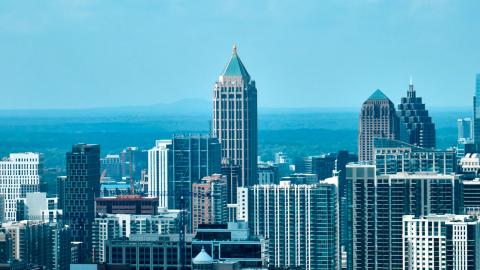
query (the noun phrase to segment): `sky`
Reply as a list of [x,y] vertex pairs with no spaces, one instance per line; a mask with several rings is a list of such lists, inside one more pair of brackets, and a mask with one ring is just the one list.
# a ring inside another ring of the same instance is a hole
[[399,1],[379,0],[314,0],[294,1],[272,0],[230,0],[208,1],[160,0],[52,0],[48,1],[28,0],[0,0],[0,109],[75,108],[134,106],[169,103],[184,99],[211,99],[212,87],[229,59],[233,43],[237,44],[238,53],[257,86],[259,107],[278,108],[323,107],[360,107],[362,103],[378,87],[396,104],[406,93],[411,75],[418,94],[429,107],[471,106],[476,74],[480,72],[480,1],[432,0]]

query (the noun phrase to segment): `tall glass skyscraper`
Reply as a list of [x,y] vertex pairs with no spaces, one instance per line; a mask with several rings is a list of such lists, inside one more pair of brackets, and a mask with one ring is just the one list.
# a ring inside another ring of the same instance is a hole
[[476,87],[474,99],[474,124],[473,122],[474,130],[474,143],[479,144],[480,142],[480,73],[476,75]]
[[218,138],[222,146],[222,160],[223,164],[234,165],[240,166],[241,178],[240,186],[247,186],[255,184],[258,178],[257,173],[257,91],[254,80],[252,80],[238,55],[236,46],[233,46],[232,56],[225,69],[214,86],[213,95],[213,136]]
[[91,250],[92,232],[92,226],[95,216],[95,198],[100,196],[100,146],[96,144],[75,144],[70,152],[66,153],[66,171],[67,175],[62,191],[64,199],[63,217],[65,224],[70,225],[71,231],[72,241],[83,242],[84,254]]
[[401,102],[398,106],[398,113],[401,124],[400,128],[401,130],[401,139],[406,142],[413,145],[426,148],[434,148],[436,145],[436,139],[435,126],[431,118],[422,101],[422,97],[417,97],[414,88],[412,80],[410,80],[409,88],[407,92],[407,97],[402,97]]

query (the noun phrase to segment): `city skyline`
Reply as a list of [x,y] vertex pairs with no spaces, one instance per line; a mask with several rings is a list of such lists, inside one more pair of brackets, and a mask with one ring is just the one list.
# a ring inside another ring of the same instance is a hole
[[[91,0],[76,2],[53,1],[48,3],[14,2],[5,5],[0,14],[0,38],[5,41],[0,46],[0,55],[4,61],[0,62],[1,88],[6,90],[0,105],[1,109],[66,108],[85,108],[145,105],[174,102],[185,97],[208,100],[209,92],[214,76],[219,73],[233,43],[237,43],[247,66],[258,81],[259,93],[259,107],[354,107],[367,97],[372,90],[380,88],[396,103],[400,100],[409,77],[413,75],[418,92],[431,107],[452,106],[463,106],[471,103],[475,85],[474,76],[478,69],[478,55],[475,50],[480,41],[474,32],[479,19],[475,12],[477,4],[460,5],[452,1],[404,1],[397,3],[386,1],[347,1],[307,2],[300,6],[288,1],[269,1],[260,4],[242,3],[235,1],[189,4],[179,1],[152,2],[142,1],[133,6]],[[340,101],[335,94],[340,91],[350,94],[351,98]],[[298,93],[294,99],[287,93],[294,88]],[[83,95],[95,96],[92,100],[81,99]],[[181,80],[187,74],[190,80]],[[217,35],[218,30],[226,35]]]

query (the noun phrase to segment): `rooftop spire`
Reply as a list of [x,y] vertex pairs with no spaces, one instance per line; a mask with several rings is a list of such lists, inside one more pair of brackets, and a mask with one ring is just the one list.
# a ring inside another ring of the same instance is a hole
[[230,60],[225,68],[223,74],[222,72],[222,76],[238,76],[243,78],[246,82],[250,82],[250,76],[247,71],[240,59],[237,53],[237,48],[236,44],[234,44],[232,50],[232,55]]
[[415,96],[415,91],[413,85],[413,79],[411,75],[410,77],[409,88],[407,92],[407,96],[410,98],[415,98],[416,94]]

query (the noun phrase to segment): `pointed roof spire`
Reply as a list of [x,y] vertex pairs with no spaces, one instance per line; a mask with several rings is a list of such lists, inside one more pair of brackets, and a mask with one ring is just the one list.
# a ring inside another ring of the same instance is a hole
[[407,92],[407,97],[411,98],[415,98],[416,94],[415,96],[415,91],[414,89],[412,76],[410,76],[409,88]]
[[233,44],[232,53],[233,55],[237,55],[237,48],[236,43]]
[[243,77],[244,81],[249,82],[250,80],[250,76],[247,71],[239,57],[237,53],[237,48],[236,44],[234,44],[232,50],[232,56],[230,60],[226,66],[222,74],[222,76],[238,76]]
[[379,89],[378,89],[367,99],[370,100],[389,100],[387,96]]

